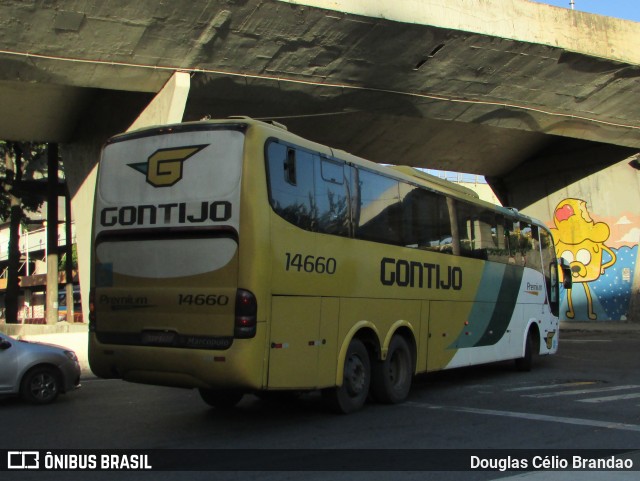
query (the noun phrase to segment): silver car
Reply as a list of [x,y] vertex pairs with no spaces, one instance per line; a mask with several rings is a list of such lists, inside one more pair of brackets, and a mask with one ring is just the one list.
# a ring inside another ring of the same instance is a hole
[[19,394],[25,401],[35,404],[46,404],[55,400],[60,393],[65,393],[80,387],[80,366],[76,354],[71,350],[54,345],[17,340],[0,332],[0,395],[11,394]]

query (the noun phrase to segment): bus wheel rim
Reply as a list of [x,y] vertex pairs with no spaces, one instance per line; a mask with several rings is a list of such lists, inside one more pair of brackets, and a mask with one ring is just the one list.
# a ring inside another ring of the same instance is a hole
[[356,354],[348,358],[347,368],[345,371],[345,380],[348,393],[352,396],[359,396],[364,390],[366,382],[366,375],[364,363],[362,361]]
[[395,351],[392,355],[389,364],[389,369],[388,373],[390,382],[393,387],[395,387],[401,384],[405,381],[407,374],[406,370],[407,362],[403,352]]

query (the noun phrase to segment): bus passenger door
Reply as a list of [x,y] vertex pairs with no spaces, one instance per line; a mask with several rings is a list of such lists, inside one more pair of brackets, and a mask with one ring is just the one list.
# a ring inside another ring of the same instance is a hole
[[[335,338],[337,331],[338,299],[314,297],[296,297],[274,296],[272,303],[271,330],[270,337],[268,387],[272,389],[302,389],[330,385],[335,381],[336,348]],[[320,323],[323,317],[325,322]]]

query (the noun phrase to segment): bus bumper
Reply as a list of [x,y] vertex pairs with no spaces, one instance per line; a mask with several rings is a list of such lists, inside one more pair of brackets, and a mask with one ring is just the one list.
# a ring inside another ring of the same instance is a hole
[[89,361],[91,369],[97,376],[104,378],[116,378],[139,383],[188,388],[202,388],[206,389],[227,388],[254,390],[262,389],[263,379],[264,344],[260,339],[264,337],[264,329],[259,328],[256,337],[249,339],[236,339],[230,348],[225,350],[190,349],[150,346],[104,344],[99,342],[95,334],[90,332],[89,353]]

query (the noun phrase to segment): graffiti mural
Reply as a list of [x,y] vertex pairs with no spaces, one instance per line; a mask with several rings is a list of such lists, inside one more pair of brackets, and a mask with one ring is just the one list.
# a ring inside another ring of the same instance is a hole
[[554,211],[552,231],[557,256],[563,258],[569,263],[572,275],[573,287],[563,292],[560,316],[562,320],[626,320],[632,292],[633,275],[637,257],[640,219],[633,219],[633,215],[623,215],[617,219],[594,221],[588,211],[586,201],[574,198],[566,198],[557,205]]

